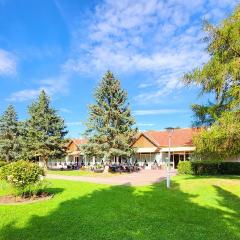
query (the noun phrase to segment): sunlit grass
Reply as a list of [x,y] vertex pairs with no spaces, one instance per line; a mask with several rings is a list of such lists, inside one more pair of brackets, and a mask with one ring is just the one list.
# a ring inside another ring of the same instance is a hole
[[[229,178],[225,177],[206,177],[178,176],[173,179],[171,190],[166,189],[164,182],[145,187],[115,186],[59,180],[51,180],[52,185],[48,190],[56,194],[53,199],[42,202],[22,205],[8,206],[0,206],[0,240],[11,240],[24,239],[28,240],[47,239],[55,240],[76,239],[113,239],[153,239],[160,240],[164,239],[177,240],[185,239],[190,240],[208,239],[213,240],[240,240],[240,179],[236,177]],[[6,190],[0,194],[6,194]]]

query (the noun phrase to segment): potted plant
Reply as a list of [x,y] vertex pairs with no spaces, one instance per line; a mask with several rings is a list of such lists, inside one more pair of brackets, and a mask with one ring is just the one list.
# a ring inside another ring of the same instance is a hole
[[99,164],[98,163],[95,167],[94,172],[99,173],[103,173],[104,169],[103,165]]

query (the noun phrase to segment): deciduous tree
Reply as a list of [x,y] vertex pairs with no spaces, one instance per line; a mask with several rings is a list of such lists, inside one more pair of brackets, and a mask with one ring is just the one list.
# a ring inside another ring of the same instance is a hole
[[210,57],[208,62],[201,67],[196,68],[191,72],[184,75],[184,82],[188,85],[196,85],[201,87],[201,94],[210,93],[215,96],[215,101],[204,105],[193,105],[193,110],[196,117],[195,125],[199,126],[203,125],[210,126],[226,111],[239,109],[240,105],[240,30],[240,6],[238,6],[230,17],[222,21],[220,25],[214,26],[207,22],[204,25],[204,30],[206,31],[207,35],[204,40],[208,43],[207,50]]
[[210,129],[206,129],[204,130],[194,138],[194,143],[196,147],[196,153],[197,157],[203,160],[221,160],[229,158],[235,158],[240,156],[240,110],[235,112],[227,112],[223,113],[221,117],[212,125]]

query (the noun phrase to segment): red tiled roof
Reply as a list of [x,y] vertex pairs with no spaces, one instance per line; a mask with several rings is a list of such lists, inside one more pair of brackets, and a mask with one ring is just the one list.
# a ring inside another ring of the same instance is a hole
[[[192,146],[193,144],[193,136],[198,133],[199,133],[201,129],[195,128],[185,128],[183,129],[174,129],[173,134],[172,132],[171,145],[174,146]],[[146,131],[148,132],[144,132],[143,134],[150,139],[159,146],[168,146],[168,139],[169,133],[166,131]]]
[[80,145],[85,144],[87,143],[87,139],[71,139],[71,141],[73,141],[76,145]]

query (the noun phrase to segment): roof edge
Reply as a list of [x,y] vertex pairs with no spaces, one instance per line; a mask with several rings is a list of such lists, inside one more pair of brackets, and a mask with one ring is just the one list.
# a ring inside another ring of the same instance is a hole
[[153,144],[157,147],[159,147],[159,144],[152,138],[143,132],[140,133],[140,134],[134,141],[131,145],[131,146],[135,143],[136,143],[138,139],[142,136],[144,136],[146,138]]

